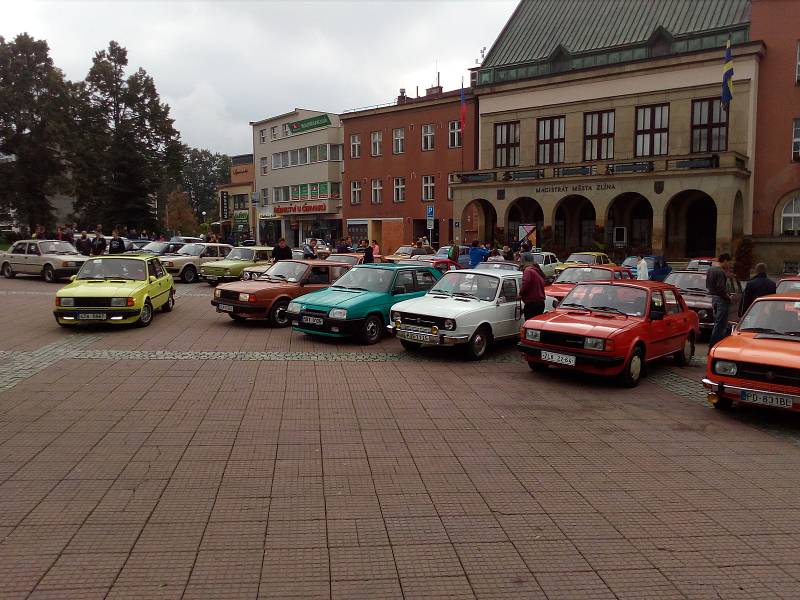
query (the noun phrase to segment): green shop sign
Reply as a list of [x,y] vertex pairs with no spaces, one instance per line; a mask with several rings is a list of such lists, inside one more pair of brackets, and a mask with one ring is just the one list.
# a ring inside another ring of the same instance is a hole
[[234,213],[234,221],[237,223],[249,223],[249,211],[245,210],[235,210]]
[[331,122],[327,114],[325,114],[294,122],[289,123],[289,128],[292,134],[302,133],[310,130],[328,126],[330,126]]

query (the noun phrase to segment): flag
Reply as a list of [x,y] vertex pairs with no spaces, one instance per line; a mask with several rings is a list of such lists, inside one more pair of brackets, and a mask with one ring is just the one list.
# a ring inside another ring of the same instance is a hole
[[465,131],[466,117],[466,107],[464,90],[463,81],[463,76],[462,78],[460,96],[460,123],[462,134],[463,135]]
[[733,97],[733,80],[734,70],[730,40],[728,39],[724,56],[724,61],[722,85],[721,101],[723,105],[727,109]]

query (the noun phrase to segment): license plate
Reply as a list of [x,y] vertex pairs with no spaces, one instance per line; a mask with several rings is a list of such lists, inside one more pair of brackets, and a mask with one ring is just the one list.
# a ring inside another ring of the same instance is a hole
[[774,407],[790,409],[793,407],[793,403],[792,399],[779,394],[765,393],[759,392],[743,391],[741,394],[741,398],[743,402],[758,404]]
[[548,362],[570,366],[575,366],[576,362],[576,357],[572,355],[568,355],[546,351],[541,351],[541,359]]
[[220,311],[229,312],[233,312],[235,308],[231,305],[221,304],[217,306]]
[[323,319],[319,317],[306,316],[302,316],[302,322],[308,324],[318,325],[322,325],[323,323]]
[[438,344],[439,340],[438,336],[429,335],[427,334],[407,331],[403,330],[398,330],[398,336],[402,339],[418,342],[432,344]]
[[78,320],[106,320],[106,313],[77,313]]
[[210,281],[217,281],[218,277],[213,275],[207,275],[206,278]]

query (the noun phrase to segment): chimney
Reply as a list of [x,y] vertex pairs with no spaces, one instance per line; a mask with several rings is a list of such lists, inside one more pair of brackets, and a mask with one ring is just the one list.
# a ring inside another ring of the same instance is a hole
[[441,94],[443,90],[441,86],[437,85],[426,89],[426,91],[425,95],[428,96],[434,95]]
[[406,92],[405,88],[400,88],[398,97],[397,98],[397,104],[402,104],[406,103],[407,99]]

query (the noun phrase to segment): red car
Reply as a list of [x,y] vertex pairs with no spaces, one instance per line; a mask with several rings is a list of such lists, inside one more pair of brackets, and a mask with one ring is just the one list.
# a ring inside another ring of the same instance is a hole
[[453,270],[462,268],[460,264],[451,260],[446,258],[436,257],[429,255],[419,255],[411,259],[396,261],[400,264],[418,264],[422,262],[433,267],[443,273]]
[[569,267],[562,271],[553,283],[545,289],[546,296],[545,307],[546,312],[554,309],[578,283],[596,281],[629,280],[634,279],[628,267],[603,265],[597,266],[577,266]]
[[555,310],[530,319],[524,324],[518,348],[532,370],[543,370],[551,366],[606,376],[618,376],[626,387],[637,386],[647,362],[671,355],[681,367],[689,363],[694,354],[695,342],[700,332],[697,314],[688,309],[680,293],[675,287],[660,281],[607,281],[581,283],[575,286]]
[[781,279],[778,283],[776,293],[780,294],[785,293],[791,293],[800,292],[800,275],[796,275],[792,276],[788,276]]

